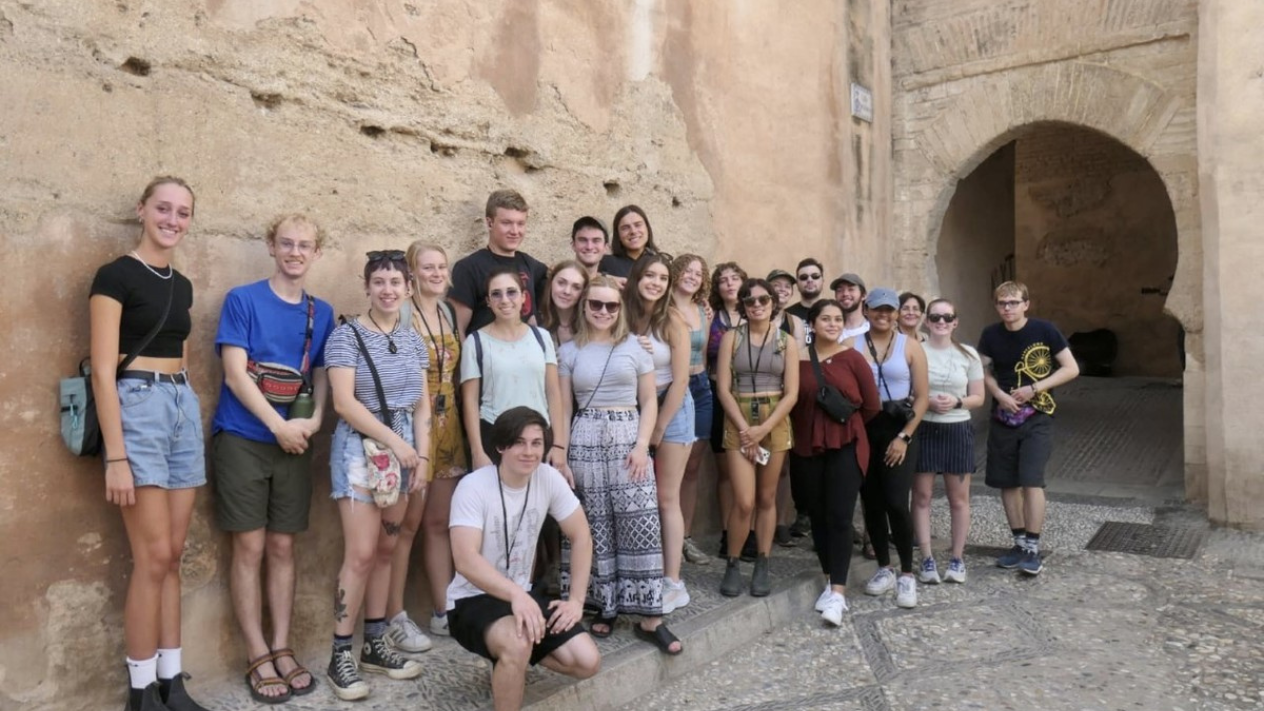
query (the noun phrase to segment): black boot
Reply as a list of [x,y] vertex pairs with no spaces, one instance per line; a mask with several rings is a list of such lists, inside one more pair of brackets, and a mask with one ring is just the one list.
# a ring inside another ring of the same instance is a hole
[[728,558],[727,541],[727,531],[722,529],[718,550],[716,557],[723,559]]
[[760,554],[755,558],[754,569],[750,589],[750,594],[754,597],[761,597],[769,595],[771,591],[771,586],[768,568],[768,558],[765,554]]
[[163,704],[158,682],[154,682],[142,689],[129,688],[129,698],[124,711],[168,711],[168,707]]
[[740,567],[740,563],[738,558],[729,557],[727,560],[727,568],[721,584],[720,593],[726,597],[735,597],[741,594],[743,583]]
[[756,537],[754,531],[750,531],[740,552],[740,558],[742,562],[752,562],[756,559],[757,553],[757,546]]
[[168,680],[159,679],[159,683],[162,699],[165,704],[165,708],[171,711],[210,711],[193,700],[192,700],[184,686],[184,680],[190,676],[183,672],[172,679]]

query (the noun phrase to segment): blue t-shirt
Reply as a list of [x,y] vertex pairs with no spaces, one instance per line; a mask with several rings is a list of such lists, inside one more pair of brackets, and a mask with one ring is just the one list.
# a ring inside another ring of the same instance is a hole
[[[283,364],[296,369],[301,368],[307,324],[307,295],[297,304],[288,303],[274,293],[266,279],[229,290],[223,305],[215,341],[217,352],[225,345],[243,348],[251,361]],[[224,431],[253,441],[275,444],[276,439],[264,424],[240,402],[224,381],[212,423],[212,434]],[[326,341],[334,327],[333,308],[326,302],[316,298],[312,342],[310,349],[311,368],[324,367],[324,350]],[[273,404],[274,409],[283,417],[287,416],[288,406]]]

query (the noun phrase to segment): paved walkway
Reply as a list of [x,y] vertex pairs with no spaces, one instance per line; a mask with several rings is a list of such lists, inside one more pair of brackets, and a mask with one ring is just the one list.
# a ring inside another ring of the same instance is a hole
[[[741,711],[772,709],[1108,709],[1207,710],[1264,708],[1264,536],[1208,528],[1202,513],[1180,504],[1180,389],[1158,380],[1083,381],[1060,396],[1058,456],[1050,477],[1050,506],[1043,544],[1049,552],[1045,574],[1030,580],[992,566],[994,554],[1011,543],[996,494],[976,486],[966,585],[921,586],[919,608],[898,610],[891,595],[871,599],[861,591],[875,564],[855,557],[848,596],[851,612],[842,628],[827,627],[811,609],[821,584],[814,556],[805,546],[777,550],[772,561],[776,587],[771,597],[722,599],[717,593],[722,564],[684,567],[693,603],[668,619],[687,646],[681,657],[667,658],[633,637],[626,619],[610,639],[602,640],[603,672],[577,684],[540,668],[531,672],[526,703],[535,709],[686,709]],[[293,709],[436,709],[462,711],[490,708],[489,665],[446,639],[437,639],[435,649],[419,657],[427,669],[417,681],[395,682],[371,676],[372,697],[352,705],[335,700],[322,673],[327,657],[304,659],[318,675],[320,690],[286,705]],[[1084,550],[1106,521],[1157,526],[1151,534],[1175,531],[1202,542],[1191,560]],[[200,690],[213,709],[257,709],[239,682]],[[938,498],[934,506],[935,549],[941,554],[948,535],[946,504]]]

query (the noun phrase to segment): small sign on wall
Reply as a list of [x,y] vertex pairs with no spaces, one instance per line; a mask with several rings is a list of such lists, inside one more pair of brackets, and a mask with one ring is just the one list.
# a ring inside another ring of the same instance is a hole
[[873,98],[871,90],[859,84],[852,82],[850,86],[851,108],[851,112],[852,116],[864,121],[872,123],[873,119]]

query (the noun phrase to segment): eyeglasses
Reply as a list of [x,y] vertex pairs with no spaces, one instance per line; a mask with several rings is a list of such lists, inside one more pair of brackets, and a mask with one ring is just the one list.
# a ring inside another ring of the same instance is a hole
[[369,262],[392,261],[404,261],[406,255],[404,251],[400,250],[376,250],[365,253]]
[[588,299],[587,304],[590,311],[597,312],[604,311],[611,314],[617,314],[621,307],[621,303],[617,301],[604,301],[593,299]]
[[801,274],[797,277],[799,281],[810,281],[819,280],[822,278],[822,274]]
[[929,322],[936,323],[953,323],[958,317],[954,314],[931,314],[926,317]]
[[317,248],[316,242],[308,241],[297,242],[283,239],[276,242],[276,248],[283,252],[296,252],[304,254],[310,254],[315,252]]
[[1003,309],[1015,309],[1027,301],[1023,299],[1021,300],[1000,300],[996,302],[996,307]]
[[759,306],[767,306],[771,301],[771,297],[768,295],[759,295],[755,296],[749,296],[742,300],[743,304],[748,307]]
[[495,301],[502,300],[516,300],[522,293],[519,289],[513,288],[502,290],[499,289],[490,291],[488,295],[489,299]]

